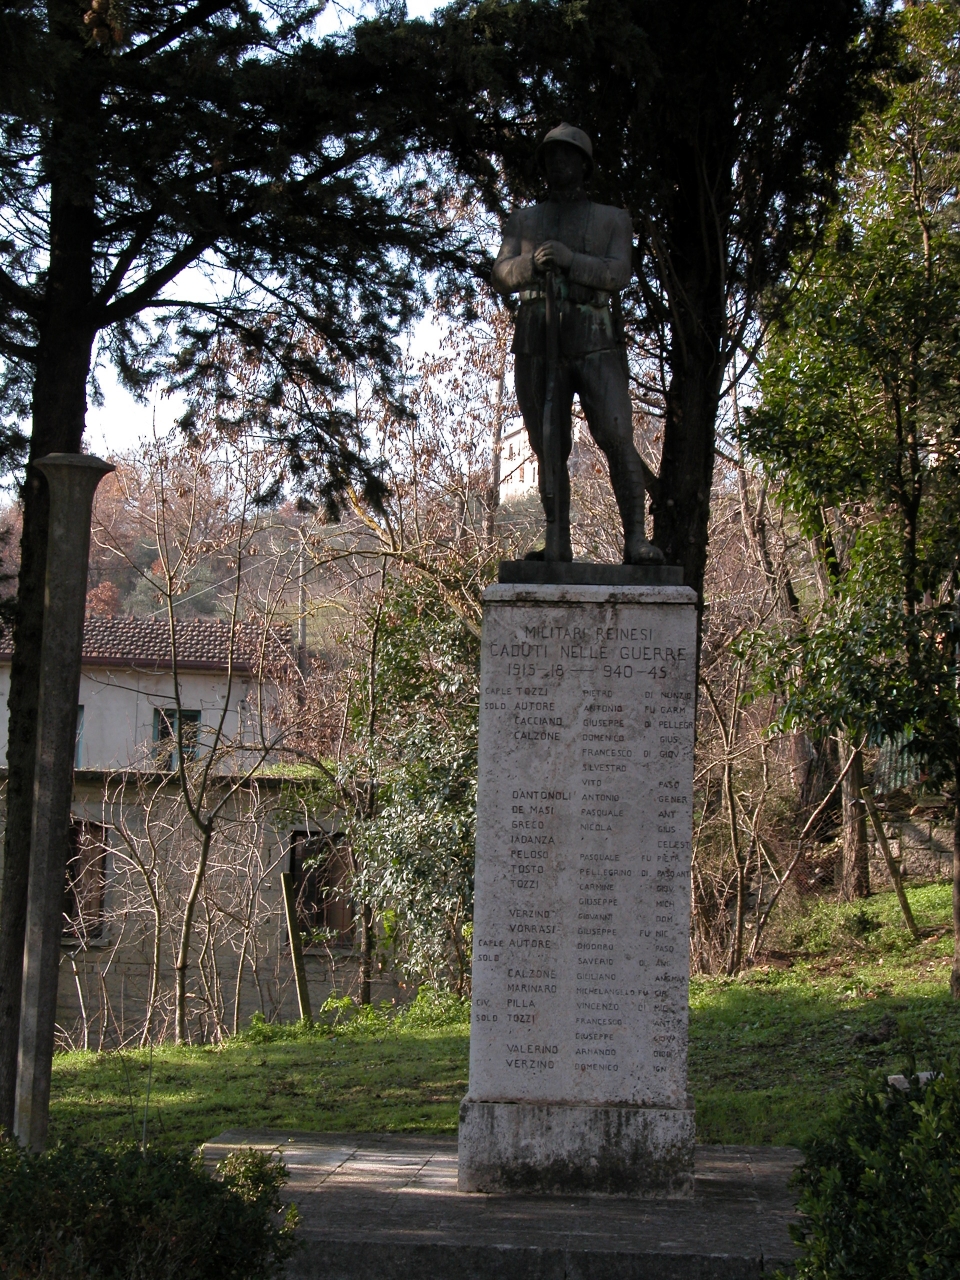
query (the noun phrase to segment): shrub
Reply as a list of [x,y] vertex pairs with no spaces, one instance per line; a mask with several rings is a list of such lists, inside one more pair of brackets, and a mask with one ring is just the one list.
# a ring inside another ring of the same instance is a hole
[[296,1041],[315,1038],[316,1034],[320,1034],[326,1029],[304,1019],[289,1023],[267,1021],[261,1012],[255,1012],[251,1017],[248,1027],[240,1031],[234,1039],[238,1043],[244,1043],[260,1045],[286,1041]]
[[264,1044],[286,1041],[310,1040],[334,1034],[352,1036],[382,1036],[409,1028],[425,1030],[469,1026],[470,1000],[453,992],[424,984],[419,989],[416,997],[410,1004],[398,1005],[384,999],[377,1005],[362,1006],[352,997],[329,996],[321,1007],[316,1022],[301,1020],[291,1023],[269,1022],[259,1013],[254,1013],[247,1028],[234,1039],[242,1043]]
[[294,1022],[270,1022],[259,1013],[253,1014],[247,1027],[234,1038],[238,1043],[263,1044],[290,1042],[311,1041],[337,1034],[385,1033],[393,1028],[397,1011],[390,1002],[382,1000],[379,1007],[372,1005],[362,1006],[350,996],[342,997],[331,996],[323,1003],[315,1021],[300,1019]]
[[39,1156],[27,1153],[11,1141],[0,1139],[0,1270],[6,1280],[254,1280],[277,1274],[292,1251],[296,1209],[283,1210],[278,1193],[287,1176],[283,1165],[258,1151],[233,1152],[219,1167],[216,1179],[207,1173],[199,1156],[188,1153],[141,1152],[136,1148],[105,1151],[60,1145]]
[[911,1062],[907,1091],[877,1080],[863,1083],[854,1091],[830,1129],[811,1142],[796,1179],[801,1189],[799,1207],[806,1220],[792,1231],[803,1252],[795,1274],[801,1280],[954,1280],[960,1273],[960,1080],[955,1064],[938,1064],[934,1078],[922,1086]]
[[453,991],[441,989],[428,985],[422,985],[419,989],[415,1000],[403,1009],[398,1016],[409,1026],[423,1028],[439,1028],[469,1025],[470,1013],[470,1001]]

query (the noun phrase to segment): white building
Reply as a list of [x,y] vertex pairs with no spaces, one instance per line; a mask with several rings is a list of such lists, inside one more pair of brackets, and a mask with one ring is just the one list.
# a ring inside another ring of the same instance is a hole
[[[207,1040],[227,1025],[242,1025],[253,1011],[286,1018],[297,1017],[280,876],[291,872],[315,1010],[329,992],[356,988],[354,908],[339,889],[347,870],[333,815],[312,813],[309,790],[300,804],[292,796],[298,780],[282,775],[256,726],[278,733],[281,679],[294,668],[291,629],[209,619],[177,621],[176,668],[166,619],[91,617],[85,623],[58,1014],[62,1044],[94,1047],[139,1037],[158,958],[162,992],[150,1021],[150,1035],[170,1034],[170,992],[176,923],[195,858],[195,836],[182,800],[177,770],[178,721],[188,764],[216,747],[217,757],[206,808],[226,796],[205,881],[205,900],[221,912],[208,932],[201,914],[190,960],[189,1023],[191,1038]],[[5,774],[11,653],[0,649],[0,784]],[[227,938],[213,960],[216,931],[243,917],[252,921],[242,947]],[[163,947],[155,954],[151,922],[165,912]],[[375,980],[376,996],[396,994],[394,982]]]
[[[528,494],[538,492],[538,462],[530,446],[526,430],[521,420],[508,425],[501,438],[500,479],[500,500],[504,503],[519,500]],[[580,461],[579,445],[582,427],[581,419],[575,416],[572,423],[573,444],[568,464],[571,474],[575,473]]]
[[[85,622],[75,767],[80,770],[113,770],[131,768],[171,768],[172,743],[176,741],[178,716],[183,720],[183,736],[199,755],[217,736],[220,743],[251,742],[251,726],[256,715],[257,698],[275,699],[272,682],[282,664],[293,662],[292,637],[288,625],[265,632],[259,624],[239,623],[231,641],[231,623],[217,619],[196,619],[176,623],[176,661],[180,692],[179,709],[175,692],[174,655],[166,619],[90,617]],[[0,652],[0,767],[6,767],[10,650]]]
[[536,458],[530,447],[526,429],[521,422],[511,423],[501,438],[500,473],[500,502],[507,503],[518,500],[531,492],[536,492],[538,483],[538,466]]

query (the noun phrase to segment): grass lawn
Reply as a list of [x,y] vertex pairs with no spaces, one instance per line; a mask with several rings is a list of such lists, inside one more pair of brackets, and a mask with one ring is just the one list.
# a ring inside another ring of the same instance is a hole
[[[933,932],[915,945],[904,928],[894,894],[879,894],[864,903],[840,906],[824,902],[779,924],[765,961],[738,979],[696,978],[691,985],[689,1083],[696,1102],[698,1136],[701,1141],[752,1144],[798,1144],[828,1114],[852,1079],[863,1069],[901,1070],[907,1061],[898,1028],[911,1025],[942,1049],[960,1048],[960,1004],[950,1000],[948,986],[953,944],[950,928],[950,885],[912,887],[908,892],[918,925]],[[464,1014],[447,1006],[431,1016],[378,1017],[320,1033],[281,1039],[243,1036],[221,1048],[165,1048],[149,1051],[62,1054],[54,1060],[51,1136],[101,1144],[140,1136],[149,1079],[148,1138],[158,1145],[198,1144],[230,1126],[322,1130],[455,1132],[459,1100],[466,1091],[469,1027]]]

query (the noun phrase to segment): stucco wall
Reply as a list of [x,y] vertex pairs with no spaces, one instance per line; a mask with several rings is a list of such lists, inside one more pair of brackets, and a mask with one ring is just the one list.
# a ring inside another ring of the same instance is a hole
[[[85,769],[107,769],[128,767],[151,759],[153,743],[154,710],[174,705],[173,673],[88,667],[82,672],[79,703],[84,709],[78,766]],[[180,673],[181,703],[183,709],[201,711],[201,743],[208,740],[218,723],[227,699],[229,703],[223,729],[224,740],[234,741],[242,719],[249,741],[251,721],[256,711],[256,688],[248,677],[235,676],[230,686],[222,672],[188,671]],[[0,767],[6,767],[7,731],[10,666],[0,665]]]

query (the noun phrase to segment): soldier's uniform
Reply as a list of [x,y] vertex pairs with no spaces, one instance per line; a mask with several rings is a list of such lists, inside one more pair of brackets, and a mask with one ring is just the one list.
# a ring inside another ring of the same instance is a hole
[[[502,293],[519,293],[520,304],[513,345],[517,397],[532,447],[539,461],[540,489],[548,521],[556,519],[568,544],[570,491],[566,462],[571,448],[571,415],[573,394],[577,395],[594,439],[606,455],[628,547],[632,537],[644,539],[644,483],[641,462],[633,442],[632,410],[623,348],[614,323],[610,299],[629,283],[632,273],[632,224],[627,211],[583,200],[550,202],[513,212],[506,224],[492,277]],[[556,477],[556,508],[552,513],[544,492],[543,421],[546,386],[546,329],[543,273],[534,264],[534,254],[539,245],[550,240],[561,242],[574,252],[568,273],[554,272],[559,298],[559,358],[554,393],[554,410],[562,461]],[[580,134],[566,125],[548,135],[548,142],[563,130]]]

